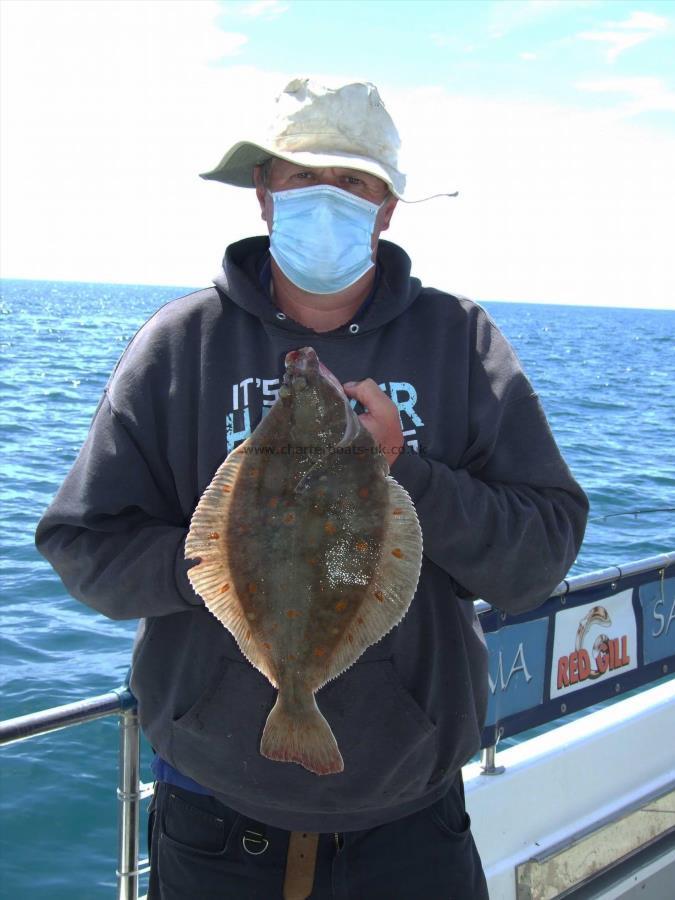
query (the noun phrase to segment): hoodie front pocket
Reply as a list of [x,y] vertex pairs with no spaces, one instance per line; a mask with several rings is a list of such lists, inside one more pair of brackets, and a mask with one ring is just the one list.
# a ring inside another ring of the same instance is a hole
[[316,693],[317,705],[333,730],[344,760],[344,773],[318,777],[294,763],[273,762],[260,755],[259,748],[264,724],[276,698],[276,690],[249,664],[225,660],[223,672],[216,676],[196,703],[173,723],[172,762],[183,772],[201,784],[234,799],[239,795],[250,802],[257,800],[276,807],[324,810],[366,809],[399,801],[419,794],[427,784],[436,763],[435,726],[402,685],[390,660],[358,663]]

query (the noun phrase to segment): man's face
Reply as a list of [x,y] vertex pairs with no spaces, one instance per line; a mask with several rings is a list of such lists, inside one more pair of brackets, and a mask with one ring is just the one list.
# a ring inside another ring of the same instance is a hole
[[273,201],[271,193],[319,185],[330,185],[380,206],[373,231],[372,246],[374,253],[381,232],[387,229],[398,201],[391,195],[385,182],[376,176],[358,170],[338,167],[321,168],[303,167],[275,158],[268,169],[267,185],[263,184],[262,179],[261,167],[256,167],[254,173],[257,195],[260,205],[262,217],[271,233],[273,220]]

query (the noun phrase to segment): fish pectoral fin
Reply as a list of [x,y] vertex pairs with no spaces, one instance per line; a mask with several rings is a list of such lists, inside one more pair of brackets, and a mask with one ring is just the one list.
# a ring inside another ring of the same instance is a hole
[[310,692],[308,702],[301,707],[289,708],[281,691],[269,715],[264,728],[259,752],[265,757],[274,761],[297,763],[317,775],[336,774],[344,771],[344,763],[330,726],[317,707],[314,696]]
[[301,495],[319,487],[320,487],[320,479],[326,474],[326,456],[323,456],[313,464],[309,470],[297,483],[294,490],[294,495]]
[[318,456],[317,460],[296,484],[294,492],[296,496],[309,493],[310,491],[317,490],[321,487],[324,480],[330,477],[332,472],[334,472],[335,460],[334,454],[327,450],[322,456]]

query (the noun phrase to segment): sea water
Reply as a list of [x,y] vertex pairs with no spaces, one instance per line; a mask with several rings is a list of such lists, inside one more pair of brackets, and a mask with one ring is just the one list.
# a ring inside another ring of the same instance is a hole
[[[0,408],[3,448],[0,490],[2,625],[0,632],[2,719],[103,693],[121,684],[128,669],[135,623],[110,621],[71,599],[32,543],[35,526],[77,454],[110,371],[136,330],[163,302],[188,292],[178,288],[3,280],[0,316]],[[562,452],[591,500],[591,517],[583,547],[571,573],[586,572],[675,549],[675,417],[672,398],[675,375],[675,311],[488,303],[484,304],[512,343],[541,399]],[[16,900],[87,900],[112,896],[115,884],[117,725],[113,717],[0,749],[1,897]],[[144,778],[149,781],[148,750],[144,748]]]

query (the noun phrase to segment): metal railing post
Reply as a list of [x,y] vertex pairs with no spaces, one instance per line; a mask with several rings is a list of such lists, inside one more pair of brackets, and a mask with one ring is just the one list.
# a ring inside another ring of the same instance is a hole
[[496,744],[483,748],[482,755],[482,760],[481,775],[488,776],[501,775],[505,770],[505,766],[495,766],[496,758]]
[[137,900],[139,885],[138,861],[139,857],[140,767],[140,732],[137,712],[135,707],[123,711],[120,716],[120,746],[118,800],[118,812],[119,818],[118,841],[117,896],[118,900]]

